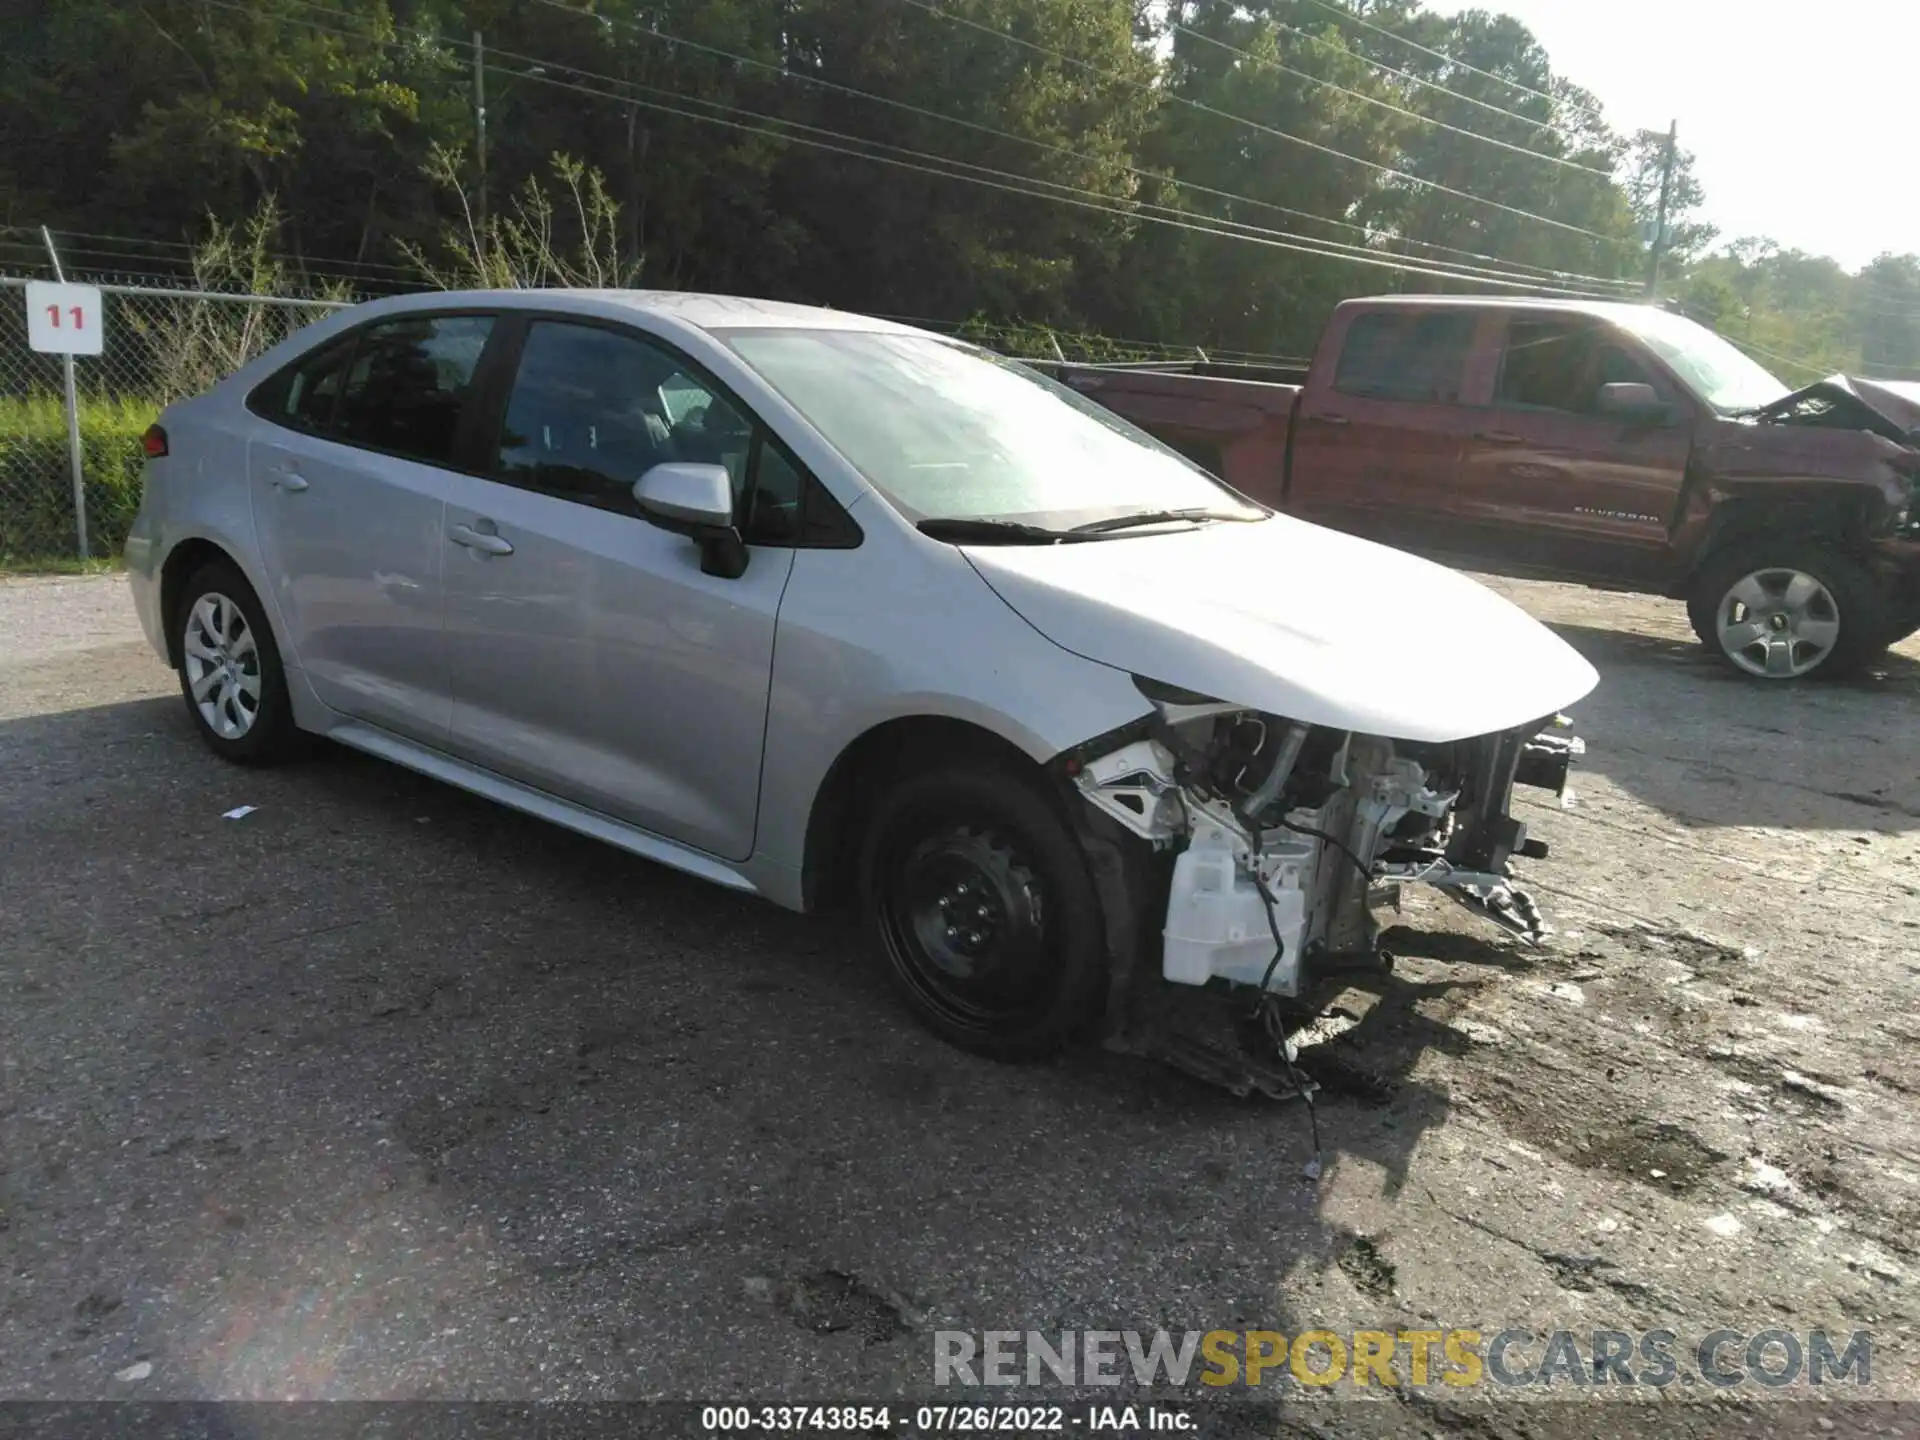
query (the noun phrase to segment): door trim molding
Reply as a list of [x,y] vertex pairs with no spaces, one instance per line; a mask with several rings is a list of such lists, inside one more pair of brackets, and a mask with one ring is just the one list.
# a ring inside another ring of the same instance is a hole
[[713,856],[520,783],[360,721],[348,721],[325,732],[330,739],[613,846],[627,852],[739,892],[758,895],[759,888],[734,866]]

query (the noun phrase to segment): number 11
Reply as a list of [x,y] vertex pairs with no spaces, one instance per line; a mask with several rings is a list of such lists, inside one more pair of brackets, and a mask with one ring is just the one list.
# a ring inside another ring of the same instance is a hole
[[[84,330],[84,312],[81,306],[72,306],[68,311],[72,318],[72,327],[77,330]],[[46,307],[52,328],[61,328],[61,314],[60,307],[56,305],[50,305]]]

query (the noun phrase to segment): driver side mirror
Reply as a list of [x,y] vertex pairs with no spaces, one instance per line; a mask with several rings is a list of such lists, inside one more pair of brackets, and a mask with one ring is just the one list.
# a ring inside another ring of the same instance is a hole
[[633,497],[642,517],[659,528],[690,537],[702,547],[702,572],[731,580],[744,573],[749,555],[735,522],[731,475],[723,465],[669,462],[650,467],[633,486]]
[[1663,423],[1671,417],[1670,407],[1663,403],[1652,385],[1640,382],[1617,382],[1600,385],[1595,398],[1595,412],[1628,421],[1650,424]]

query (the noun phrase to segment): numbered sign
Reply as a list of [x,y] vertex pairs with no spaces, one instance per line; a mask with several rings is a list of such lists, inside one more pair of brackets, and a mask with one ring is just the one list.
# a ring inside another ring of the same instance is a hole
[[30,348],[37,352],[79,355],[100,355],[103,348],[103,308],[101,291],[95,286],[31,281],[25,288]]

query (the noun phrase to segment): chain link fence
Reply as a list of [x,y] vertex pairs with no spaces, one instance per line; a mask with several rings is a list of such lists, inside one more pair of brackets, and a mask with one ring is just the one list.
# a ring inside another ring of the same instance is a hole
[[84,517],[77,513],[62,357],[32,351],[28,339],[24,278],[0,277],[0,567],[19,567],[80,558],[83,518],[87,553],[103,557],[117,556],[138,507],[143,466],[141,435],[166,403],[202,390],[302,327],[348,302],[230,294],[103,283],[103,354],[76,358],[74,409],[78,422]]

